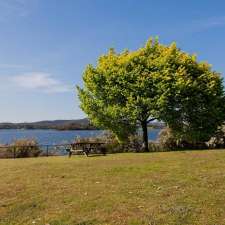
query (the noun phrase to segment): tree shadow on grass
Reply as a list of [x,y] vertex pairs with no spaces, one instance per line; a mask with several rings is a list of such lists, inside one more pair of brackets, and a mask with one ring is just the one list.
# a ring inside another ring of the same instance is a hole
[[84,221],[73,224],[75,225],[93,225],[97,224],[97,221],[95,220],[86,220],[88,221]]
[[72,221],[68,222],[68,220],[62,220],[58,221],[53,221],[48,224],[55,225],[70,225],[68,224],[73,225],[96,225],[100,223],[96,220],[84,220],[79,222],[75,221]]
[[99,154],[91,154],[87,156],[90,157],[96,157],[105,156],[107,155]]

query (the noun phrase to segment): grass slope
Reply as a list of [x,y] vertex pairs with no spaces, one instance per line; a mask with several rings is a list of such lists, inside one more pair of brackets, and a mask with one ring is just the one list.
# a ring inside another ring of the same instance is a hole
[[26,225],[30,224],[45,225],[107,225],[144,225],[173,224],[180,225],[184,224],[199,225],[220,225],[225,224],[225,151],[190,151],[186,152],[176,152],[145,154],[117,154],[104,157],[82,157],[74,156],[70,159],[63,157],[35,158],[31,159],[0,160],[0,225]]

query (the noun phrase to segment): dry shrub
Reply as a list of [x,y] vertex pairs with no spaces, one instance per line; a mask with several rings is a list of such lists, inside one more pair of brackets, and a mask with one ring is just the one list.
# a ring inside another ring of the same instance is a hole
[[16,158],[32,157],[36,157],[40,155],[41,151],[38,145],[38,142],[34,139],[17,139],[19,140],[15,140],[10,146],[10,149],[13,153]]
[[207,142],[194,142],[182,139],[177,139],[179,138],[175,137],[171,129],[167,127],[163,129],[162,129],[157,140],[158,144],[159,144],[159,148],[165,151],[172,150],[181,150],[202,149],[207,149],[208,147],[206,143]]
[[158,152],[166,150],[160,145],[162,144],[159,143],[154,141],[150,141],[152,142],[149,142],[149,151],[152,152]]
[[12,158],[13,156],[13,155],[9,148],[5,145],[0,145],[0,158]]
[[127,143],[125,143],[126,148],[128,152],[141,152],[145,149],[143,149],[143,144],[142,137],[136,134],[137,135],[133,135],[129,136]]
[[104,131],[102,134],[96,137],[88,137],[84,138],[78,137],[75,139],[75,142],[103,142],[105,143],[104,147],[106,148],[107,153],[111,153],[128,152],[136,152],[140,151],[142,144],[140,137],[135,135],[130,136],[126,142],[119,142],[117,138],[112,132],[108,131]]
[[162,129],[159,134],[157,141],[158,144],[158,148],[162,150],[173,150],[178,148],[178,142],[174,136],[171,129],[167,127],[163,129]]
[[112,153],[121,152],[122,150],[122,146],[118,141],[116,137],[112,132],[108,131],[104,131],[101,135],[94,137],[77,137],[75,138],[75,142],[89,142],[87,143],[96,142],[101,142],[105,143],[103,147],[104,147],[107,153]]
[[221,128],[220,126],[216,133],[207,143],[207,145],[211,148],[225,148],[225,126],[221,126]]
[[107,143],[106,146],[108,152],[110,153],[129,152],[141,152],[142,150],[142,139],[140,136],[136,135],[130,135],[127,140],[128,141],[120,142],[119,142],[116,136],[112,133],[108,131],[102,135],[101,140],[105,141]]

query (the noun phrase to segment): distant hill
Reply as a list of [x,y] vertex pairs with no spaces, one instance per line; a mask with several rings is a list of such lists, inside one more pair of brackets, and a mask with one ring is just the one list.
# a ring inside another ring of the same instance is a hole
[[48,129],[67,130],[81,130],[92,129],[96,129],[95,127],[91,125],[89,120],[86,118],[82,119],[74,120],[66,120],[42,121],[35,122],[21,123],[0,123],[0,129]]
[[166,126],[164,122],[154,121],[155,122],[151,122],[147,125],[150,127],[157,129],[162,129],[166,127]]
[[[69,120],[56,120],[50,121],[50,120],[34,122],[16,123],[0,123],[0,129],[46,129],[65,130],[90,130],[97,129],[96,127],[91,124],[88,118],[83,118],[85,119]],[[165,127],[165,124],[161,122],[151,122],[149,125],[149,127],[157,128],[161,129],[161,128]]]

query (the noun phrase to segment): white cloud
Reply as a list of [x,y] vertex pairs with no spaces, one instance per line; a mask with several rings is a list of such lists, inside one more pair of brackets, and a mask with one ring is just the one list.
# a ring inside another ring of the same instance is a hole
[[52,75],[48,73],[36,72],[31,72],[33,73],[28,73],[20,75],[12,76],[10,79],[10,80],[16,87],[25,89],[30,90],[36,90],[41,91],[47,93],[58,93],[69,92],[73,89],[68,85],[67,85],[60,81],[54,78],[53,77]]

